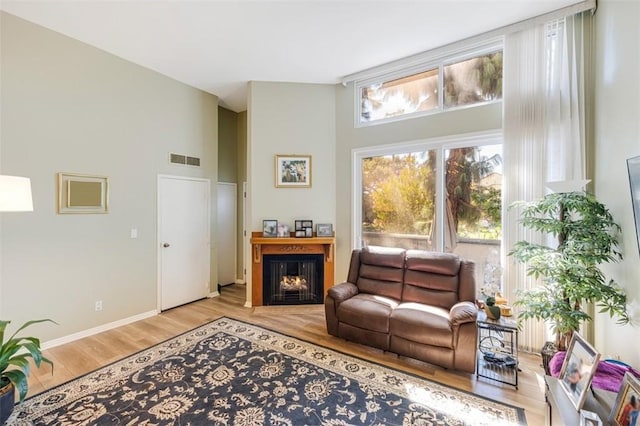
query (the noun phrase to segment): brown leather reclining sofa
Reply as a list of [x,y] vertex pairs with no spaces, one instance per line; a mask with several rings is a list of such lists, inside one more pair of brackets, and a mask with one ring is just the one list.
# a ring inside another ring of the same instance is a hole
[[349,340],[420,360],[443,367],[473,373],[475,369],[477,332],[477,310],[474,302],[476,293],[473,262],[460,259],[456,254],[374,247],[352,251],[348,280],[331,288],[325,300],[326,323],[329,334]]

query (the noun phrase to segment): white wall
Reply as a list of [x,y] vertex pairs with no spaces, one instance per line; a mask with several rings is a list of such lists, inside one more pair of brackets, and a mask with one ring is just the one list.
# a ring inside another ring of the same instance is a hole
[[622,228],[622,251],[625,257],[624,261],[603,268],[606,274],[617,281],[627,292],[628,298],[633,305],[638,323],[634,326],[619,326],[606,315],[598,315],[594,321],[595,337],[595,347],[606,356],[620,356],[621,360],[640,368],[640,257],[637,244],[626,164],[626,159],[640,155],[640,29],[640,2],[632,1],[599,0],[596,15],[595,93],[596,97],[595,114],[595,175],[594,184],[596,197],[606,205]]
[[[336,135],[335,90],[333,85],[260,82],[251,82],[249,86],[248,119],[248,165],[247,169],[249,189],[248,214],[248,231],[262,231],[262,220],[275,219],[290,226],[293,231],[295,219],[309,219],[316,223],[335,223],[336,201]],[[312,188],[275,188],[275,158],[276,154],[312,155]],[[248,284],[247,293],[250,301],[251,290]]]
[[[44,340],[61,337],[156,309],[157,287],[156,194],[158,173],[211,178],[215,184],[217,173],[217,98],[97,49],[5,13],[1,13],[0,169],[2,173],[31,177],[35,212],[2,214],[0,315],[17,323],[30,319],[47,317],[59,321],[59,326],[43,326],[33,331]],[[60,215],[56,213],[58,172],[73,172],[108,176],[110,185],[110,210],[108,214]],[[169,151],[202,157],[202,168],[169,165],[167,158]],[[215,246],[212,250],[211,277],[217,277]],[[215,191],[212,195],[212,230],[216,224]],[[94,303],[103,300],[104,311],[94,313]],[[138,228],[138,239],[129,239],[130,230]]]

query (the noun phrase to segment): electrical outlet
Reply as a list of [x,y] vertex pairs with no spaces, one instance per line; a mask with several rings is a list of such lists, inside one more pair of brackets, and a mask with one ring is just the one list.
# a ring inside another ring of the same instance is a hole
[[102,311],[103,307],[102,301],[100,300],[95,302],[95,312]]

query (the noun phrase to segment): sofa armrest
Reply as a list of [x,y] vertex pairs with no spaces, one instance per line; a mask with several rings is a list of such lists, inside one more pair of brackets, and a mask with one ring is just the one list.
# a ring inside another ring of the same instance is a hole
[[345,282],[330,288],[325,299],[325,315],[328,333],[335,336],[339,336],[338,306],[344,301],[358,294],[358,287],[354,284],[349,282]]
[[359,293],[358,287],[354,284],[349,282],[345,282],[332,287],[328,291],[328,296],[332,298],[338,304],[354,296]]
[[454,368],[458,370],[473,373],[476,368],[477,338],[477,308],[472,302],[466,301],[455,304],[450,311],[450,320],[454,335],[453,337],[454,353]]
[[471,302],[466,301],[455,304],[451,309],[449,315],[449,320],[453,327],[458,326],[465,323],[471,322],[475,322],[477,319],[477,307]]

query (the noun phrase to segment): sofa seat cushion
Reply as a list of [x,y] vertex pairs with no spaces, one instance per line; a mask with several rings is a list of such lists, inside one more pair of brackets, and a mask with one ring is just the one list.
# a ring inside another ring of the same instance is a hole
[[411,303],[402,303],[395,308],[390,319],[390,326],[391,334],[415,342],[428,345],[448,348],[453,349],[453,332],[449,320],[449,311],[439,307],[409,302]]
[[361,293],[346,300],[339,305],[337,312],[338,320],[345,323],[367,330],[385,333],[389,333],[389,318],[392,312],[398,305],[398,301],[393,299],[371,294],[365,294]]

